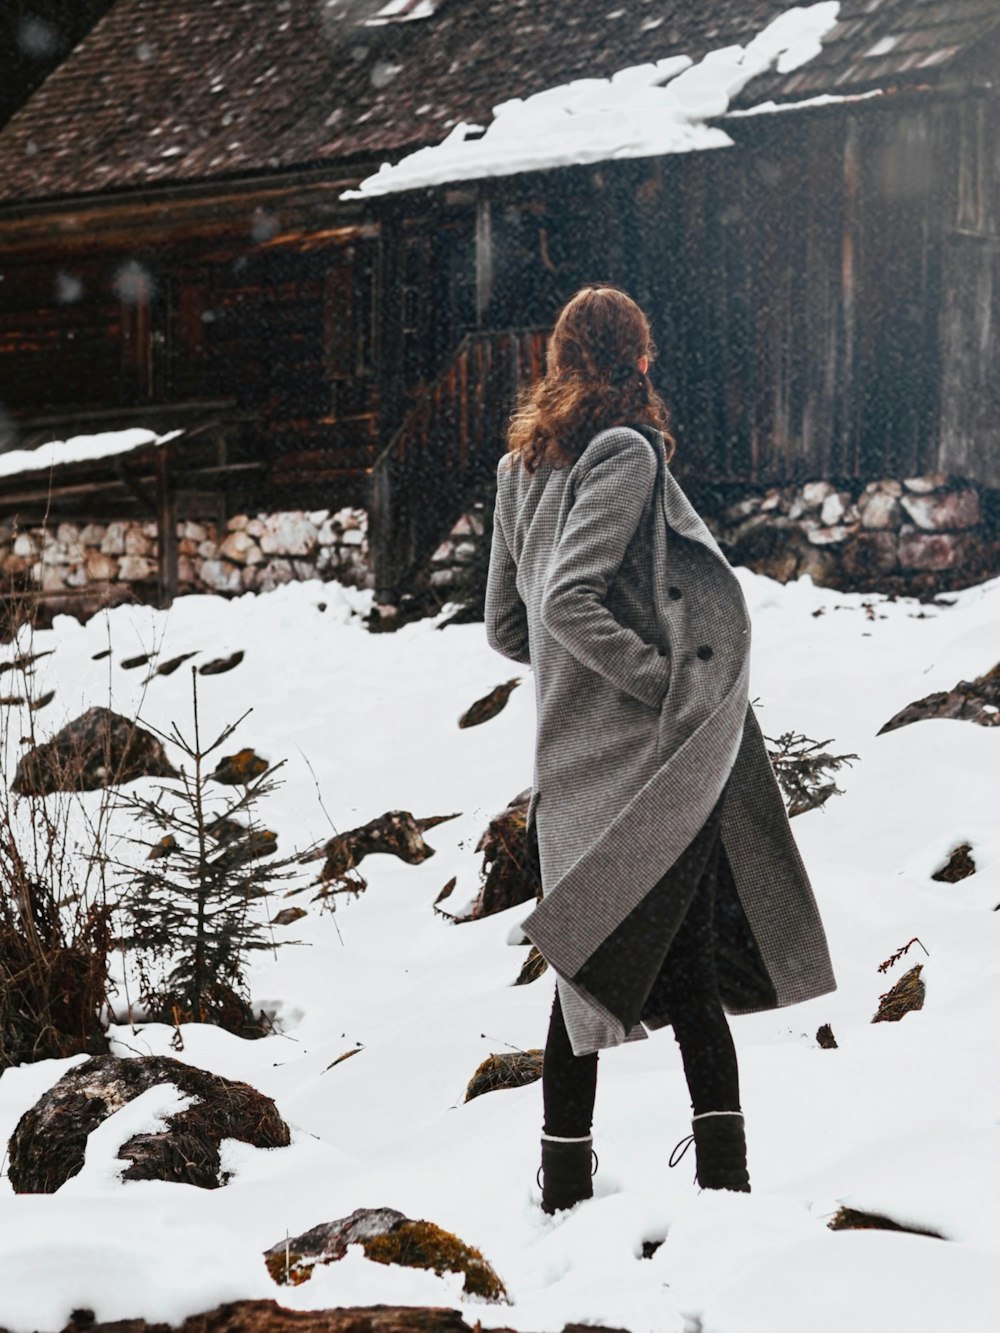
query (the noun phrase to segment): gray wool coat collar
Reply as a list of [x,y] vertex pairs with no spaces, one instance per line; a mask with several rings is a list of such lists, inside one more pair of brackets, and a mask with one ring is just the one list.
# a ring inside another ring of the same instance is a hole
[[617,427],[594,436],[572,467],[541,466],[529,475],[512,454],[501,459],[486,603],[486,630],[494,649],[534,669],[537,713],[533,790],[528,819],[537,837],[545,896],[522,926],[557,974],[569,1036],[576,1054],[611,1046],[669,1022],[669,1015],[651,1008],[658,975],[696,886],[660,883],[723,797],[723,849],[716,914],[720,988],[731,1013],[773,1008],[824,994],[835,987],[824,932],[748,695],[750,623],[739,583],[705,525],[669,471],[659,433]]

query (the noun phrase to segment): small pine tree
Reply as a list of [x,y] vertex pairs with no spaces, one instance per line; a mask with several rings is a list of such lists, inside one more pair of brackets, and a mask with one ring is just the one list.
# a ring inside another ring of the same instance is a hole
[[822,750],[831,740],[816,742],[797,732],[785,732],[775,739],[764,737],[770,747],[769,756],[787,805],[789,818],[820,807],[833,795],[842,793],[832,775],[859,758],[856,754],[833,755]]
[[275,948],[267,920],[251,906],[277,883],[296,877],[302,854],[276,859],[276,834],[255,824],[256,803],[275,789],[274,776],[282,764],[260,771],[247,765],[239,784],[220,793],[206,762],[229,738],[247,715],[229,726],[208,746],[202,744],[198,709],[197,676],[193,670],[193,737],[189,740],[174,723],[168,736],[187,757],[175,786],[162,785],[156,797],[126,796],[122,801],[141,822],[165,832],[157,839],[138,838],[131,841],[147,849],[147,868],[118,865],[127,875],[122,903],[128,924],[122,944],[137,951],[142,999],[152,1018],[168,1022],[196,1021],[213,1023],[245,1036],[262,1035],[267,1026],[254,1015],[247,1000],[244,970],[250,952]]

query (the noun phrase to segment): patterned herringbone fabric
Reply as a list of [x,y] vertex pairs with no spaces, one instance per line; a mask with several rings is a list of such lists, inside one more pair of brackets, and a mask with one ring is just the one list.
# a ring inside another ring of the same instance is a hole
[[[597,965],[607,938],[626,939],[632,915],[649,930],[648,896],[701,827],[724,789],[723,841],[732,873],[734,901],[719,915],[741,929],[740,956],[755,958],[762,976],[756,997],[727,1001],[733,1011],[789,1004],[827,992],[835,986],[820,918],[756,722],[748,706],[749,620],[738,581],[666,466],[661,439],[622,427],[597,434],[571,468],[541,467],[531,476],[510,455],[501,460],[486,613],[488,640],[497,651],[534,667],[537,713],[533,798],[528,816],[536,823],[545,897],[523,926],[558,974],[569,1036],[578,1055],[641,1034],[637,1013],[625,1012],[618,993],[624,990],[613,969]],[[688,893],[658,902],[654,925],[667,948],[687,908]],[[727,996],[726,956],[720,953],[722,990]]]

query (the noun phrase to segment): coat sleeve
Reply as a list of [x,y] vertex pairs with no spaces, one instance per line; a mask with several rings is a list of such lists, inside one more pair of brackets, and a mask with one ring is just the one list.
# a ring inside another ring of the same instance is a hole
[[494,650],[515,661],[530,665],[527,612],[516,586],[517,566],[508,546],[500,518],[498,498],[498,510],[494,517],[491,549],[485,601],[485,626],[488,643]]
[[616,687],[655,709],[663,702],[670,680],[670,658],[617,620],[606,606],[606,597],[638,526],[656,481],[657,458],[646,440],[630,432],[630,437],[618,436],[577,479],[574,498],[558,543],[552,555],[541,604],[541,623],[577,660]]

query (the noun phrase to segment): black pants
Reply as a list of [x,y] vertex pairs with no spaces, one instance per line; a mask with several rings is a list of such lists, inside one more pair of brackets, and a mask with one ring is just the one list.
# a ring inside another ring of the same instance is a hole
[[[673,940],[657,984],[657,996],[665,1003],[680,1050],[694,1114],[715,1110],[740,1110],[736,1053],[718,990],[715,962],[713,920],[717,869],[721,847],[717,827],[705,866],[686,915]],[[583,1137],[590,1133],[595,1102],[598,1054],[573,1055],[557,991],[551,1015],[543,1066],[544,1133],[560,1137]]]

